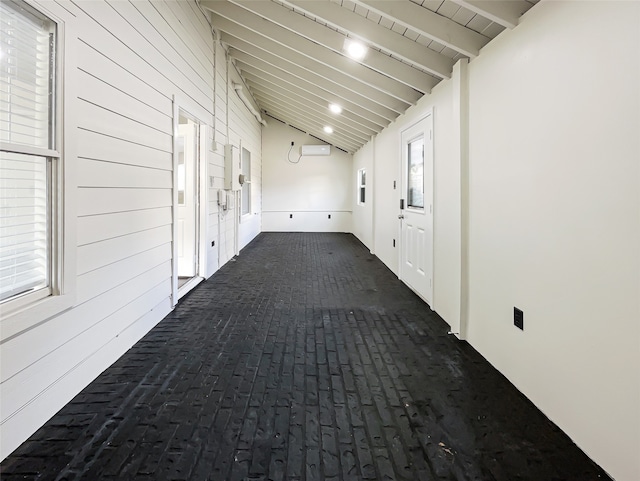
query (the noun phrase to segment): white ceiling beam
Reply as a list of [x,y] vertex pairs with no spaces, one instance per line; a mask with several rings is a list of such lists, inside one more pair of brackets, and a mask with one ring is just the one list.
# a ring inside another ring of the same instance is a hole
[[270,109],[265,109],[265,114],[274,116],[274,117],[319,139],[323,142],[334,145],[350,153],[357,151],[363,144],[357,143],[340,138],[340,136],[335,134],[328,134],[324,132],[322,124],[310,120],[305,116],[300,116],[296,117],[296,114],[289,112],[281,107],[275,105]]
[[477,56],[481,48],[488,43],[490,39],[447,18],[436,13],[409,0],[353,0],[358,4],[388,18],[401,25],[417,32],[467,56],[473,58]]
[[324,124],[316,122],[306,116],[292,112],[278,104],[274,104],[269,108],[264,108],[265,115],[271,115],[287,123],[293,127],[299,128],[310,134],[315,136],[327,142],[337,146],[349,152],[354,152],[365,144],[342,138],[339,133],[328,134],[323,130]]
[[[280,94],[280,95],[291,97],[301,102],[306,102],[314,109],[320,111],[328,111],[328,106],[331,102],[295,87],[289,84],[283,84],[283,82],[248,65],[238,62],[238,66],[241,70],[242,74],[246,81],[262,86]],[[382,127],[367,122],[367,120],[354,114],[349,110],[343,107],[343,112],[337,117],[346,124],[350,125],[353,129],[369,136],[374,135],[382,130]]]
[[[329,49],[344,56],[344,44],[346,36],[315,21],[278,4],[261,0],[230,0],[234,3],[274,23]],[[370,50],[360,63],[367,66],[412,88],[423,93],[429,93],[439,80],[432,76],[407,64],[375,50]]]
[[229,22],[234,23],[243,30],[249,30],[263,38],[262,43],[266,40],[279,44],[292,53],[287,55],[297,54],[297,61],[300,65],[313,71],[327,71],[326,75],[349,77],[361,85],[361,89],[367,86],[371,89],[395,98],[404,104],[397,112],[402,114],[407,107],[416,103],[422,95],[411,87],[401,84],[395,80],[323,47],[314,42],[262,18],[228,1],[209,0],[201,2],[202,6],[214,12],[213,21],[213,27],[221,30],[233,32],[242,38],[247,38],[231,26]]
[[269,92],[268,89],[255,85],[254,95],[265,105],[276,105],[302,116],[306,117],[324,126],[329,124],[334,130],[334,132],[351,141],[357,144],[365,143],[371,137],[360,133],[356,133],[349,127],[343,125],[335,121],[335,119],[330,119],[317,114],[317,112],[310,110],[304,105],[291,100],[290,98],[283,102],[281,98],[276,92]]
[[[312,82],[318,79],[324,79],[334,86],[332,90],[336,90],[336,86],[341,87],[365,99],[368,104],[377,104],[391,113],[389,119],[394,119],[400,114],[404,112],[408,106],[406,103],[376,89],[336,70],[330,69],[319,63],[263,36],[222,17],[214,16],[211,23],[222,32],[260,49],[259,58],[270,58],[269,63],[291,72],[296,72],[299,77],[301,71],[306,71],[312,78]],[[230,45],[237,46],[237,44],[230,43]],[[307,74],[304,78],[309,78]]]
[[450,78],[453,66],[454,60],[428,48],[418,48],[414,41],[367,19],[356,13],[342,7],[336,3],[323,0],[285,0],[287,4],[319,19],[324,22],[349,33],[350,35],[423,69],[432,74],[442,78]]
[[505,27],[511,29],[518,25],[519,17],[532,6],[524,0],[451,0],[455,3],[473,12]]
[[250,76],[255,79],[259,79],[262,84],[276,85],[285,92],[296,95],[300,98],[305,98],[317,105],[323,105],[326,107],[331,103],[337,103],[343,107],[343,111],[341,115],[350,121],[359,125],[359,130],[374,133],[380,132],[384,127],[375,123],[370,120],[370,113],[358,106],[336,96],[328,93],[308,83],[303,89],[299,80],[298,85],[289,82],[277,76],[243,62],[240,57],[247,54],[233,50],[234,56],[237,55],[236,60],[237,67],[241,69],[243,77],[247,78]]
[[284,104],[279,101],[277,97],[274,97],[267,93],[258,91],[256,95],[265,106],[265,108],[268,112],[270,106],[278,108],[283,112],[289,112],[290,118],[304,118],[308,121],[320,126],[322,131],[325,126],[331,126],[334,130],[332,134],[327,134],[334,138],[338,139],[345,145],[349,145],[353,147],[360,146],[367,142],[369,139],[354,138],[353,136],[348,135],[348,131],[340,128],[334,124],[315,117],[304,110],[288,104]]
[[299,99],[292,96],[283,97],[282,92],[272,86],[266,85],[259,81],[253,81],[248,77],[246,80],[254,95],[274,99],[278,99],[278,102],[303,112],[307,112],[309,116],[327,125],[331,125],[334,129],[344,133],[345,137],[349,137],[358,142],[365,142],[374,134],[373,132],[365,133],[355,129],[352,125],[344,123],[339,115],[330,115],[325,107],[320,108],[316,107],[310,108],[309,103],[304,99]]
[[350,128],[359,133],[369,137],[379,132],[379,129],[372,129],[365,126],[360,123],[360,119],[347,110],[343,110],[339,115],[329,114],[329,102],[307,92],[302,92],[282,83],[267,74],[261,73],[249,65],[238,62],[237,66],[241,71],[244,78],[250,87],[259,86],[300,103],[305,103],[315,111],[334,119],[342,125]]
[[[236,57],[241,58],[244,62],[282,78],[290,83],[299,85],[306,90],[313,91],[321,89],[344,100],[355,107],[359,106],[360,111],[364,110],[369,119],[384,128],[399,115],[395,111],[360,93],[349,89],[332,79],[327,79],[316,74],[243,40],[223,32],[221,36],[221,40],[235,49],[231,55]],[[238,56],[243,52],[249,55]],[[358,109],[350,107],[355,113]]]

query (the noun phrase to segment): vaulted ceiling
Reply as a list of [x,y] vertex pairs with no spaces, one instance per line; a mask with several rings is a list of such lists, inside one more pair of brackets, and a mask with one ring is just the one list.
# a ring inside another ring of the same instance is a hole
[[[450,77],[454,63],[461,58],[474,58],[486,44],[506,28],[515,28],[520,16],[539,0],[202,0],[200,4],[211,12],[212,24],[262,112],[348,152],[353,153],[434,87],[439,81]],[[357,61],[347,55],[346,46],[353,40],[362,42],[367,48],[364,58]],[[329,104],[341,105],[343,111],[336,115],[329,110]],[[323,130],[326,125],[334,129],[330,135]]]

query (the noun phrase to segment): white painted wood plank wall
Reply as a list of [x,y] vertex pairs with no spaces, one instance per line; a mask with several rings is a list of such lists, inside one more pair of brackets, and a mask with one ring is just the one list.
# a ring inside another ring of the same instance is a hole
[[[250,152],[251,158],[251,213],[246,215],[240,215],[240,222],[238,236],[239,249],[245,247],[261,230],[261,217],[262,209],[261,205],[262,195],[261,183],[262,179],[262,160],[261,156],[262,146],[262,132],[261,125],[256,120],[252,113],[248,109],[232,87],[229,94],[229,140],[232,144],[238,145],[242,156],[241,148],[245,148]],[[241,83],[238,72],[232,72],[231,82]],[[246,87],[242,89],[245,96],[249,95]],[[241,198],[241,193],[237,193],[238,204]],[[236,206],[240,209],[241,205]]]
[[[64,159],[74,167],[77,184],[77,286],[75,307],[5,341],[0,352],[1,458],[5,457],[44,422],[163,318],[171,310],[173,139],[173,95],[177,95],[190,112],[206,123],[207,147],[206,169],[207,215],[201,230],[205,238],[208,277],[233,256],[235,209],[221,215],[216,198],[224,179],[224,145],[230,139],[250,145],[254,163],[254,182],[260,180],[260,125],[242,104],[229,99],[226,51],[213,37],[207,19],[194,1],[128,1],[34,0],[34,4],[64,24],[65,33],[77,53],[77,69],[64,73],[75,78],[77,90],[70,93],[78,118],[77,132],[65,132],[65,141],[74,143],[79,157]],[[257,187],[254,207],[259,208],[259,191]]]
[[215,89],[215,139],[216,151],[212,153],[210,165],[210,172],[214,177],[214,189],[210,198],[210,225],[216,225],[217,260],[220,267],[224,265],[231,257],[226,254],[226,237],[224,225],[224,220],[229,214],[218,204],[217,193],[224,185],[224,146],[227,142],[228,135],[227,128],[227,59],[226,52],[222,45],[215,42],[215,73],[214,77]]

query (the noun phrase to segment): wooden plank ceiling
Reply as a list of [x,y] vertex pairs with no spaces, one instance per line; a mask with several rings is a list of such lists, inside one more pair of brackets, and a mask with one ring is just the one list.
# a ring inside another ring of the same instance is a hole
[[[474,58],[484,46],[505,29],[515,28],[520,16],[539,0],[202,0],[199,4],[211,12],[211,22],[244,80],[246,88],[259,106],[262,112],[352,154],[434,87],[441,80],[450,77],[454,63],[461,58]],[[357,61],[347,55],[346,49],[353,40],[366,46],[365,57]],[[338,115],[329,110],[330,103],[343,107]],[[332,134],[324,131],[325,126],[333,128]]]

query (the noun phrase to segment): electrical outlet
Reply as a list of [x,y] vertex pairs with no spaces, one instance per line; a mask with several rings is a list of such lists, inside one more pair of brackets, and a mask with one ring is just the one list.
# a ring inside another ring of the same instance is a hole
[[331,219],[331,214],[328,214],[328,219]]
[[514,307],[514,326],[518,327],[520,330],[524,330],[524,322],[523,311],[519,309],[516,307]]
[[293,218],[293,214],[290,214],[289,218],[292,219]]
[[215,240],[213,241],[211,241],[211,247],[214,247],[215,245]]

